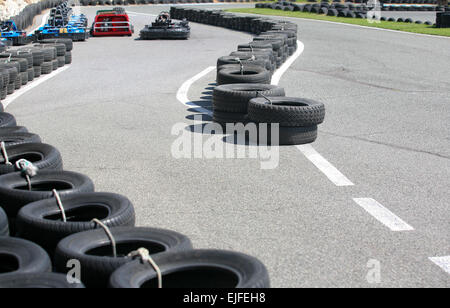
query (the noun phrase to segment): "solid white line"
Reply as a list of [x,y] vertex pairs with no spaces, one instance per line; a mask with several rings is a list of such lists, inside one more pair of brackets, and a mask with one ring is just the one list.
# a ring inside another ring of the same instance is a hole
[[309,144],[304,145],[299,145],[295,146],[305,155],[305,157],[309,160],[322,172],[326,175],[329,180],[333,182],[337,186],[350,186],[355,185],[337,169],[322,156]]
[[46,75],[39,78],[35,81],[34,80],[13,93],[12,95],[7,96],[7,98],[3,100],[2,101],[3,106],[5,109],[9,105],[16,99],[27,92],[41,84],[46,81],[52,78],[62,72],[66,70],[71,66],[67,65],[51,73]]
[[450,256],[445,256],[441,257],[430,257],[429,260],[430,260],[434,263],[440,267],[446,272],[449,274],[450,274]]
[[370,198],[353,198],[353,200],[370,214],[383,224],[388,227],[392,231],[410,231],[415,229],[405,222],[375,200]]
[[278,85],[282,76],[303,52],[305,47],[303,43],[299,41],[297,41],[298,48],[297,49],[295,53],[290,57],[287,60],[280,68],[276,70],[272,77],[271,84],[274,85]]
[[197,105],[189,100],[188,96],[188,92],[191,85],[195,82],[203,77],[216,68],[215,66],[210,66],[204,70],[183,83],[182,85],[177,92],[176,98],[179,101],[183,104],[201,113],[206,113],[204,114],[212,115],[212,112],[209,110]]

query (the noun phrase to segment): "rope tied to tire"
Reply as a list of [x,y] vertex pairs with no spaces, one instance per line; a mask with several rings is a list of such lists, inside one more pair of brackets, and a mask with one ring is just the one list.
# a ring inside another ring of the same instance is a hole
[[63,221],[64,222],[66,223],[67,221],[64,207],[63,206],[61,199],[59,195],[59,194],[56,189],[53,189],[52,191],[56,200],[58,206],[61,212]]
[[8,165],[12,165],[12,164],[9,160],[8,154],[7,154],[5,142],[2,141],[0,144],[1,151],[3,158],[4,156],[5,164]]
[[22,176],[24,176],[27,182],[29,192],[30,191],[32,190],[31,177],[32,177],[36,176],[39,169],[26,159],[21,159],[16,162],[15,167],[18,169]]
[[115,239],[110,230],[106,225],[96,218],[95,218],[91,221],[93,222],[97,225],[98,225],[102,228],[103,228],[108,237],[111,242],[112,250],[114,259],[115,258],[117,258],[117,252],[116,243]]
[[257,92],[257,96],[259,95],[263,97],[265,99],[271,104],[269,105],[273,105],[273,102],[265,95],[258,91]]
[[243,75],[244,70],[244,66],[240,58],[236,57],[235,60],[239,63],[240,67],[240,74]]
[[128,257],[134,258],[135,257],[141,257],[139,258],[143,261],[141,262],[147,262],[153,267],[157,274],[158,282],[158,288],[162,288],[162,275],[161,271],[159,267],[150,255],[149,251],[145,248],[139,248],[139,249],[128,254]]

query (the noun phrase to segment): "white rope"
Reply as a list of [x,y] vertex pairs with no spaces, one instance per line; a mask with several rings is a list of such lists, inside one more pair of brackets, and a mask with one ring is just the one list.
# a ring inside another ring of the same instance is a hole
[[128,257],[132,257],[139,256],[142,260],[144,262],[149,262],[149,264],[153,267],[157,274],[158,282],[158,288],[162,288],[162,275],[161,271],[159,267],[156,263],[151,257],[149,251],[145,248],[139,248],[139,249],[128,254]]
[[12,164],[9,160],[9,159],[6,149],[5,143],[2,141],[0,144],[1,151],[5,161],[6,166],[7,165],[12,165]]
[[67,221],[64,207],[63,206],[61,199],[56,189],[53,189],[52,191],[56,200],[58,206],[61,212],[63,221],[64,222],[66,223]]
[[113,254],[114,259],[115,258],[117,258],[117,255],[116,242],[109,228],[103,223],[99,220],[95,218],[91,221],[102,227],[109,238],[111,242]]
[[259,95],[266,99],[271,105],[273,104],[271,100],[266,96],[260,92],[257,92],[257,95]]

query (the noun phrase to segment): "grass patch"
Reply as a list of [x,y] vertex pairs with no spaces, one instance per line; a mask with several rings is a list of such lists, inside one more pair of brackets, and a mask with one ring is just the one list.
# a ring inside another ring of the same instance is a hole
[[435,27],[422,24],[382,21],[379,23],[370,23],[365,19],[338,17],[326,16],[313,13],[284,11],[262,8],[242,8],[240,9],[228,9],[229,12],[246,13],[265,15],[279,16],[310,19],[321,20],[343,23],[359,25],[363,26],[386,29],[408,32],[424,34],[442,36],[450,37],[450,28],[435,28]]

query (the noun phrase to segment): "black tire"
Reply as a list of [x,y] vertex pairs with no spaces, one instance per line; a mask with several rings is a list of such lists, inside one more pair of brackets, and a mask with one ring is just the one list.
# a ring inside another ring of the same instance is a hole
[[[210,250],[190,250],[190,251],[162,254],[154,257],[153,259],[160,269],[162,273],[162,284],[163,288],[270,288],[270,281],[267,269],[258,259],[244,254],[230,251]],[[143,287],[152,288],[157,288],[157,277],[156,273],[151,265],[140,260],[136,260],[126,264],[117,270],[111,275],[110,282],[110,287],[115,288],[139,288]]]
[[116,241],[118,257],[113,258],[109,239],[103,229],[93,230],[74,234],[63,239],[58,245],[55,254],[55,265],[58,272],[64,273],[67,271],[66,264],[68,260],[73,259],[79,260],[81,264],[81,280],[88,287],[106,287],[112,273],[118,268],[132,259],[125,257],[130,252],[142,247],[148,248],[152,257],[164,252],[177,251],[177,252],[192,249],[192,245],[190,241],[186,236],[172,231],[152,228],[115,227],[110,229]]
[[318,131],[316,125],[307,127],[287,127],[279,126],[278,129],[279,133],[276,139],[272,137],[272,129],[271,125],[262,126],[261,124],[257,123],[258,135],[256,139],[250,139],[250,141],[254,142],[261,145],[297,145],[310,143],[314,142],[317,138]]
[[8,156],[9,160],[13,165],[8,165],[4,164],[4,158],[0,156],[0,175],[16,172],[18,171],[15,166],[15,162],[21,159],[25,159],[29,161],[35,165],[39,170],[62,170],[63,164],[60,152],[53,146],[41,143],[26,143],[12,146],[8,146],[7,151]]
[[41,66],[33,66],[34,73],[34,77],[37,78],[41,76],[42,72]]
[[26,240],[17,238],[7,237],[0,237],[0,277],[10,274],[27,273],[41,273],[50,272],[51,268],[51,264],[50,259],[46,252],[42,248],[35,244]]
[[263,68],[257,67],[250,67],[246,68],[244,67],[242,75],[239,68],[235,68],[223,69],[218,71],[217,82],[218,85],[226,84],[241,83],[249,83],[270,84],[271,76],[270,72]]
[[16,274],[14,273],[12,274],[7,274],[0,276],[0,289],[50,289],[57,289],[80,288],[84,288],[84,285],[80,283],[68,283],[66,275],[55,273],[38,273],[28,274],[20,273]]
[[66,60],[65,56],[58,56],[57,59],[58,63],[58,67],[63,67],[65,64]]
[[0,112],[0,127],[12,127],[17,125],[16,121],[13,115],[10,114],[5,112]]
[[41,138],[37,135],[32,133],[19,132],[9,133],[1,133],[0,131],[0,141],[1,141],[5,142],[6,148],[19,144],[30,143],[39,143],[41,142]]
[[0,127],[0,135],[8,134],[13,133],[24,133],[28,132],[28,129],[26,127],[20,126],[13,126],[9,127]]
[[30,204],[22,208],[18,214],[16,223],[18,236],[34,242],[46,249],[49,254],[53,256],[57,244],[64,238],[72,234],[95,229],[97,225],[91,221],[95,218],[100,220],[109,227],[127,226],[132,227],[135,225],[135,214],[133,206],[129,200],[125,197],[120,195],[109,193],[86,193],[84,194],[76,194],[65,197],[61,200],[65,211],[67,222],[63,222],[61,213],[54,199],[41,200]]
[[233,123],[231,124],[238,123],[242,123],[246,124],[248,122],[248,118],[246,113],[240,113],[224,112],[216,110],[214,110],[213,115],[213,121],[223,126],[224,128],[227,123]]
[[65,60],[65,64],[71,64],[72,62],[72,54],[69,50],[67,53],[66,51]]
[[79,193],[90,192],[94,192],[94,185],[91,179],[84,175],[78,173],[66,171],[41,171],[31,179],[33,190],[28,192],[26,179],[19,173],[12,173],[4,175],[0,177],[0,198],[2,201],[2,206],[9,218],[15,218],[22,207],[33,202],[45,199],[54,198],[52,190],[56,189],[61,197]]
[[57,70],[59,67],[59,63],[58,59],[54,59],[56,60],[52,60],[52,71]]
[[3,236],[9,236],[9,230],[8,219],[6,214],[2,208],[0,206],[0,237]]
[[28,68],[27,70],[28,80],[29,82],[34,80],[35,74],[34,76],[34,71],[33,66],[32,68]]
[[53,70],[53,60],[48,62],[43,62],[41,66],[41,73],[44,74],[50,74]]
[[283,88],[277,86],[265,84],[229,84],[227,85],[221,85],[214,88],[213,93],[213,106],[214,110],[228,112],[247,113],[249,100],[256,97],[260,94],[267,96],[285,96],[285,92]]
[[[258,66],[264,68],[268,70],[271,70],[271,64],[269,60],[263,59],[254,59],[249,55],[250,56],[236,57],[230,56],[226,56],[220,57],[217,61],[217,69],[220,70],[223,66],[228,65],[240,65],[240,62],[245,66],[251,65],[252,66]],[[240,61],[238,61],[239,58]]]
[[255,98],[250,100],[248,110],[249,120],[260,123],[278,123],[282,126],[295,127],[301,127],[317,125],[323,122],[325,115],[325,108],[323,103],[307,99],[287,97],[270,97],[271,104],[266,98]]
[[28,82],[28,72],[26,71],[24,72],[19,73],[20,75],[21,80],[21,84],[22,86],[27,84]]
[[59,44],[64,44],[66,48],[65,50],[67,51],[71,51],[73,48],[73,43],[72,39],[44,39],[39,41],[37,41],[41,44],[51,44],[52,47],[54,43]]

